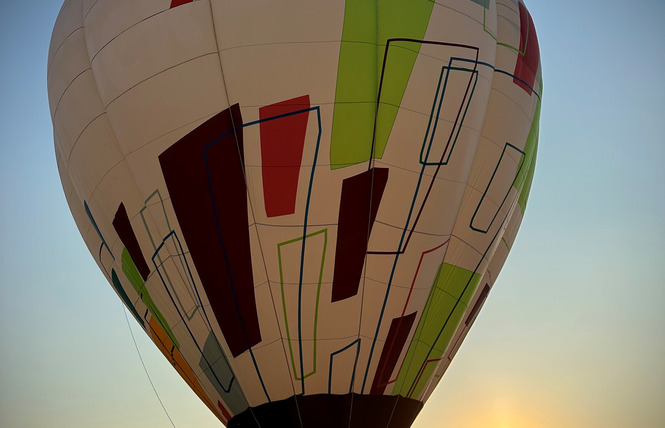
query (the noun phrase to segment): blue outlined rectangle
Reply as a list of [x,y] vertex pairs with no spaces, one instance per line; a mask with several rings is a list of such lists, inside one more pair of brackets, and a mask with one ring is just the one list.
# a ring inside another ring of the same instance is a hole
[[[475,231],[486,234],[491,227],[513,188],[523,166],[526,153],[506,141],[496,166],[470,221],[469,227]],[[495,178],[502,175],[512,175],[509,170],[511,169],[510,160],[515,160],[506,154],[508,150],[519,153],[519,161],[517,161],[517,166],[513,179],[507,189],[497,189],[500,185]],[[495,211],[490,207],[492,194],[503,194],[505,191],[505,195]],[[479,213],[487,218],[483,219],[475,220]],[[494,212],[493,216],[490,212]],[[486,211],[487,215],[483,214]],[[491,220],[488,219],[491,215]]]

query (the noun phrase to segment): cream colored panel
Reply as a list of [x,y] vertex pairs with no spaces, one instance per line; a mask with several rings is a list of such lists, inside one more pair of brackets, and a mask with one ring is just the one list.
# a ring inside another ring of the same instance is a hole
[[53,116],[60,100],[69,85],[82,73],[90,68],[90,64],[85,47],[84,31],[83,27],[76,30],[66,39],[55,53],[49,64],[47,83],[50,89],[49,96],[49,102],[51,114]]
[[221,58],[228,96],[232,104],[239,102],[244,106],[263,106],[309,94],[312,105],[317,105],[331,103],[334,99],[339,42],[310,44],[300,43],[258,45],[222,51]]
[[[492,39],[487,39],[485,35],[478,31],[469,31],[469,28],[475,28],[482,27],[483,19],[483,8],[473,1],[469,0],[460,0],[453,2],[442,0],[435,1],[425,39],[470,45],[479,47],[481,51],[486,50],[493,50],[495,44]],[[491,16],[487,16],[489,21]],[[494,2],[490,0],[490,4]]]
[[[123,154],[127,154],[149,142],[185,125],[222,110],[227,107],[222,90],[218,55],[214,53],[187,62],[158,74],[136,86],[116,99],[107,108],[110,120]],[[155,104],[163,108],[156,109]]]
[[72,180],[76,185],[80,195],[86,198],[90,196],[106,174],[116,165],[124,159],[118,149],[105,113],[96,119],[84,131],[72,151],[68,160],[69,170]]
[[104,108],[97,94],[96,83],[93,75],[92,70],[87,70],[78,76],[72,83],[62,97],[54,116],[54,127],[59,136],[59,140],[63,154],[68,157],[76,142],[84,130],[90,123],[104,112]]
[[212,5],[220,50],[225,50],[245,46],[268,44],[276,44],[292,42],[305,43],[337,41],[341,38],[344,15],[344,1],[325,1],[321,2],[305,0],[283,1],[272,1],[250,0],[239,2],[231,0],[214,0]]
[[114,38],[97,53],[92,61],[92,65],[97,81],[101,98],[106,106],[119,96],[149,78],[164,71],[195,58],[216,52],[216,46],[209,5],[205,2],[195,2],[193,5],[179,8],[150,17],[134,25]]
[[[278,323],[278,317],[280,317],[281,312],[276,313],[276,310],[280,307],[278,303],[280,298],[278,294],[275,294],[269,283],[265,279],[265,271],[254,277],[256,285],[254,289],[258,315],[262,334],[261,341],[256,347],[257,348],[270,344],[284,337],[281,333]],[[252,241],[256,239],[256,234],[251,234]]]
[[[91,243],[91,240],[86,239],[87,231],[90,226],[90,224],[84,211],[84,205],[75,188],[68,173],[62,157],[56,149],[56,161],[58,168],[62,186],[68,205],[79,231],[84,239],[85,244],[90,247]],[[92,248],[89,248],[92,253]]]
[[[512,248],[514,243],[520,226],[524,215],[519,204],[515,209],[508,222],[503,238],[508,249]],[[500,270],[500,268],[496,270],[497,274]]]
[[[254,353],[261,378],[271,400],[275,401],[282,400],[294,395],[294,391],[299,391],[299,384],[292,380],[293,374],[284,353],[284,349],[285,345],[281,339],[267,346],[255,349]],[[256,369],[253,364],[251,366],[247,365],[239,370],[240,374],[239,379],[247,396],[250,405],[256,405],[266,402],[266,395],[260,382]]]
[[140,22],[162,12],[169,12],[170,0],[98,0],[93,3],[85,18],[87,44],[90,57],[94,58],[103,47],[123,32]]
[[453,234],[449,241],[447,250],[443,261],[451,265],[463,268],[470,271],[479,273],[484,270],[486,266],[486,262],[481,262],[479,267],[479,262],[483,254],[468,244],[462,241]]
[[65,40],[74,32],[83,26],[83,0],[66,0],[63,5],[58,15],[53,29],[48,56],[48,62],[50,64],[55,54]]

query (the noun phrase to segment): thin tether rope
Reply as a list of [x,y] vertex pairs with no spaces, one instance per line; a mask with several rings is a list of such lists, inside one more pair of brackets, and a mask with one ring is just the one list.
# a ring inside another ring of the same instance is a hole
[[177,428],[173,421],[168,412],[155,387],[150,375],[145,364],[134,336],[133,331],[130,324],[126,309],[123,304],[123,311],[127,324],[129,330],[136,350],[145,373],[156,396],[160,404],[171,424],[175,428]]

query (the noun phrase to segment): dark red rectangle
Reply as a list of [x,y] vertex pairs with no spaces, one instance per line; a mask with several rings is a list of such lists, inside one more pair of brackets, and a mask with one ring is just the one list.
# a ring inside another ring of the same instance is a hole
[[267,216],[272,217],[290,214],[294,214],[298,185],[298,181],[308,121],[310,103],[308,94],[300,97],[259,108],[261,141],[262,175],[265,207]]
[[172,8],[188,3],[194,1],[192,0],[172,0],[170,8]]
[[348,178],[343,181],[338,223],[337,240],[332,292],[332,302],[342,300],[353,296],[357,294],[358,289],[371,232],[388,178],[388,168],[373,168],[358,175]]
[[402,351],[415,320],[416,311],[406,316],[393,319],[386,340],[377,368],[376,374],[374,378],[370,394],[383,394],[400,355]]
[[242,119],[237,103],[205,122],[162,153],[159,158],[164,177],[179,224],[211,306],[233,356],[237,356],[261,341],[255,298],[250,248],[246,186],[244,174]]
[[225,419],[226,417],[227,423],[232,417],[232,416],[229,412],[218,399],[218,404],[217,402],[218,407],[222,413]]
[[143,255],[127,214],[126,209],[123,203],[120,203],[113,220],[112,224],[122,242],[128,251],[143,280],[146,281],[149,275],[150,270]]
[[465,326],[470,326],[474,322],[476,317],[478,313],[485,301],[489,293],[490,289],[489,285],[486,283],[482,291],[465,321]]

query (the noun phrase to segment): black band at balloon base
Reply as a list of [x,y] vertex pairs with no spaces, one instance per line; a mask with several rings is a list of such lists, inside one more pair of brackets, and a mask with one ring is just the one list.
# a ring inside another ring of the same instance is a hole
[[228,424],[229,428],[409,428],[424,404],[419,401],[398,396],[382,395],[362,395],[353,393],[344,395],[321,394],[302,396],[295,396],[284,400],[272,402],[248,409],[232,418]]

